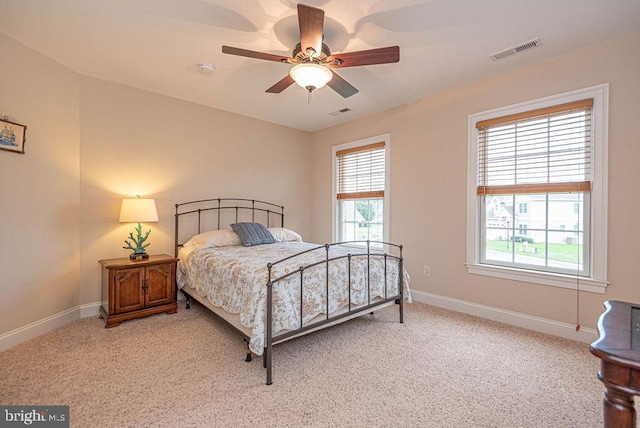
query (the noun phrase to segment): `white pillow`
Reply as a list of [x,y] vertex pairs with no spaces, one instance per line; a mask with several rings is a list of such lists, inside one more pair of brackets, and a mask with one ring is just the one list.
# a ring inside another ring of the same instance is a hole
[[238,246],[242,245],[240,238],[233,230],[214,230],[208,232],[202,233],[191,238],[188,242],[183,245],[186,247],[198,247],[202,248],[213,247],[234,246]]
[[277,242],[302,242],[302,238],[299,234],[292,230],[286,228],[280,227],[276,227],[270,228],[268,230]]

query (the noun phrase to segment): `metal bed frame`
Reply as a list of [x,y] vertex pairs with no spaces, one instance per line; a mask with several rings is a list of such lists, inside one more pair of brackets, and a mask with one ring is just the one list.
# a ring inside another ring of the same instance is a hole
[[[403,245],[377,241],[346,241],[337,243],[321,245],[267,264],[268,276],[264,281],[267,288],[266,329],[265,346],[263,356],[263,366],[266,370],[266,384],[271,385],[273,381],[272,370],[273,361],[272,348],[275,344],[342,322],[366,312],[371,313],[375,309],[395,303],[399,305],[399,322],[403,324],[404,316],[403,300],[404,296],[403,283]],[[255,222],[262,219],[267,227],[271,227],[271,219],[276,218],[279,222],[280,227],[284,227],[284,207],[273,203],[250,199],[234,198],[216,198],[199,200],[176,204],[175,223],[175,257],[182,246],[179,229],[181,221],[188,217],[196,217],[197,231],[188,237],[201,233],[206,214],[214,214],[215,226],[205,230],[219,230],[224,214],[230,214],[228,222],[250,221]],[[326,312],[324,318],[306,325],[303,324],[304,270],[324,265],[326,270],[325,293],[329,297],[329,267],[332,262],[347,259],[348,267],[347,285],[348,289],[348,310],[329,317],[329,299],[326,297]],[[294,275],[300,275],[300,328],[273,336],[273,286]],[[366,258],[367,272],[368,301],[366,305],[354,307],[351,302],[351,263],[354,258]],[[312,251],[320,251],[325,250],[324,259],[308,264],[279,277],[273,277],[273,268],[280,264]],[[384,267],[384,298],[372,302],[370,293],[371,287],[370,278],[371,260],[376,258],[383,259]],[[398,292],[390,295],[387,274],[388,263],[398,263]],[[354,247],[354,252],[343,256],[329,257],[330,247],[341,245],[366,244],[366,250]],[[388,252],[372,251],[371,244],[379,244],[388,249],[397,251],[398,255]],[[248,345],[249,337],[220,315],[212,312],[228,324],[242,336]],[[184,290],[181,290],[187,301],[185,308],[189,309],[192,296]],[[246,362],[251,361],[251,351],[247,349]]]

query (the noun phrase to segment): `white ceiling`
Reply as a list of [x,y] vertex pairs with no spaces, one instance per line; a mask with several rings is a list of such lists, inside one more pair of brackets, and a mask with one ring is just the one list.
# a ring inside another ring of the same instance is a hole
[[[559,56],[632,33],[640,31],[640,0],[241,0],[0,0],[0,31],[81,74],[119,83],[302,130],[313,131],[414,101],[458,85]],[[396,45],[400,45],[400,63],[336,69],[340,75],[361,91],[346,100],[327,86],[313,93],[309,105],[305,89],[293,85],[280,94],[269,94],[264,91],[287,74],[291,65],[221,54],[222,45],[288,56],[299,37],[296,9],[297,2],[325,10],[325,42],[334,54]],[[537,37],[542,41],[542,46],[497,62],[490,60],[489,55]],[[212,74],[199,73],[198,63],[211,62],[217,67]],[[346,107],[353,111],[338,115],[329,114]]]

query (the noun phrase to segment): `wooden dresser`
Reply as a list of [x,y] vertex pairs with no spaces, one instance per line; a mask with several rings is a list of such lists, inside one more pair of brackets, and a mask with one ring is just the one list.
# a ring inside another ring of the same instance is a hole
[[168,255],[161,254],[159,255],[151,255],[148,259],[132,260],[128,258],[107,259],[98,261],[102,266],[102,304],[100,308],[100,315],[105,321],[105,328],[113,327],[118,325],[123,321],[146,316],[163,312],[170,314],[176,313],[177,309],[176,296],[176,266],[179,259]]
[[640,305],[617,301],[606,301],[605,306],[606,310],[601,316],[598,323],[599,339],[591,345],[590,349],[593,354],[601,359],[601,366],[598,376],[605,386],[604,411],[604,428],[631,428],[636,427],[636,413],[634,403],[634,395],[640,395]]

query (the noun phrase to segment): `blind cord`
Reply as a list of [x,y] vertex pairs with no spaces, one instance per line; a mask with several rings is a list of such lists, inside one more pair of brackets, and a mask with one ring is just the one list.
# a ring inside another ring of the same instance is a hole
[[[578,243],[577,241],[578,255],[576,277],[576,324],[575,329],[577,333],[581,329],[580,322],[580,243],[580,235],[578,234]],[[578,233],[580,229],[580,209],[579,207],[577,218],[578,229]],[[584,200],[582,200],[580,205],[584,206]],[[583,242],[584,240],[584,234],[583,236]],[[585,245],[584,241],[582,245]]]
[[577,284],[576,293],[576,324],[575,328],[576,332],[580,330],[581,326],[580,325],[580,290],[579,277],[576,277],[576,286]]

